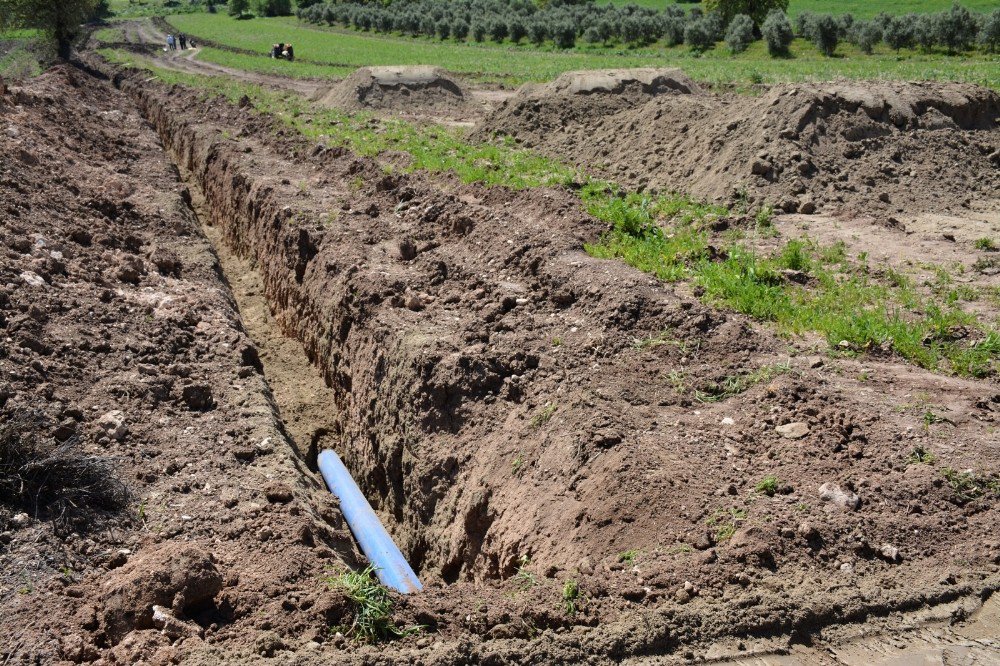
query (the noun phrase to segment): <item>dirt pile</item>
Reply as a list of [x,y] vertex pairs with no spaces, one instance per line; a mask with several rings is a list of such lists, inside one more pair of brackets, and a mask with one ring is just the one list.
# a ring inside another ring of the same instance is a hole
[[441,68],[429,66],[382,66],[360,68],[335,86],[318,100],[319,104],[349,111],[376,110],[381,111],[393,111],[405,114],[452,113],[467,111],[469,102],[461,86]]
[[476,136],[509,135],[552,156],[571,161],[630,187],[680,191],[715,201],[733,201],[748,195],[752,201],[774,205],[788,212],[808,213],[819,210],[870,214],[885,219],[922,210],[937,211],[963,206],[972,197],[995,197],[1000,183],[1000,95],[985,88],[962,84],[880,82],[773,86],[757,97],[704,93],[657,95],[644,99],[607,87],[583,96],[566,86],[523,90],[478,126]]

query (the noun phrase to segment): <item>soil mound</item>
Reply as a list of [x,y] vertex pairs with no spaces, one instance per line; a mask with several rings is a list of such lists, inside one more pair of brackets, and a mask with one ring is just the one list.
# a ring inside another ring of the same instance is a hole
[[346,110],[390,110],[402,112],[420,112],[435,111],[452,112],[464,110],[468,103],[467,96],[459,84],[438,67],[426,66],[408,66],[404,67],[385,66],[381,67],[362,67],[337,85],[319,100],[320,104]]
[[[476,130],[481,139],[496,134],[508,135],[551,155],[568,160],[629,186],[684,191],[706,199],[731,201],[741,197],[778,206],[785,211],[810,213],[822,207],[834,212],[865,212],[888,217],[913,207],[935,211],[960,206],[978,191],[988,196],[1000,186],[1000,94],[975,85],[930,83],[853,83],[774,86],[758,97],[703,94],[652,94],[646,97],[601,95],[599,102],[558,80],[545,89],[524,91],[501,107]],[[697,92],[696,88],[676,86],[677,92]]]

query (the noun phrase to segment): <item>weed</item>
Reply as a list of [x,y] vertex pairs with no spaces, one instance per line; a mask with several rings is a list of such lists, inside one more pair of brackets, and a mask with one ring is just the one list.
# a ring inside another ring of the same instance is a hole
[[364,182],[361,176],[356,176],[349,181],[349,186],[352,191],[357,191],[361,190],[364,186]]
[[715,540],[718,544],[729,540],[734,535],[738,528],[747,518],[747,513],[745,509],[731,508],[729,509],[720,509],[713,513],[707,522],[707,526],[716,528],[715,535]]
[[633,567],[637,560],[642,553],[637,549],[630,549],[619,554],[618,557],[619,561]]
[[954,492],[957,503],[963,504],[983,496],[991,496],[995,498],[1000,498],[1000,476],[989,476],[979,475],[970,470],[958,471],[950,467],[945,467],[941,472],[945,480]]
[[772,475],[764,477],[755,487],[756,491],[772,498],[777,492],[779,487],[779,481],[777,477]]
[[994,252],[1000,249],[995,241],[989,238],[978,238],[974,243],[974,247],[979,250],[990,252]]
[[526,591],[538,585],[536,577],[527,568],[531,563],[530,559],[527,555],[520,557],[518,569],[513,578],[518,588],[522,591]]
[[551,341],[552,346],[558,347],[563,345],[563,339],[560,337],[553,337]]
[[772,206],[768,205],[763,205],[757,212],[755,216],[755,227],[758,233],[763,237],[774,237],[778,235],[777,229],[774,226],[773,222],[774,210]]
[[374,565],[370,565],[361,572],[348,570],[338,576],[327,578],[328,584],[343,591],[355,607],[351,625],[342,629],[344,634],[359,641],[372,643],[382,640],[403,637],[422,630],[422,625],[399,629],[392,620],[393,602],[387,589],[379,583],[374,574]]
[[511,471],[514,476],[519,476],[523,469],[526,461],[525,460],[524,455],[519,453],[512,462],[511,467]]
[[923,422],[925,427],[928,427],[934,424],[942,422],[944,420],[928,408],[924,413],[922,417]]
[[637,349],[642,349],[653,348],[673,343],[678,344],[668,332],[664,331],[654,335],[652,334],[644,338],[632,338],[633,346]]
[[715,402],[731,398],[744,392],[762,382],[770,381],[776,377],[791,371],[790,362],[762,366],[750,373],[727,376],[721,381],[695,391],[695,398],[702,402]]
[[70,583],[74,581],[74,577],[72,569],[68,566],[64,566],[60,568],[60,573],[65,581],[70,582]]
[[573,579],[569,579],[564,584],[562,591],[562,596],[563,606],[567,614],[571,615],[575,615],[578,609],[578,601],[580,597],[580,589],[578,583]]
[[530,422],[530,427],[534,429],[538,429],[549,421],[557,410],[557,406],[553,403],[549,403],[533,416]]
[[923,447],[918,445],[913,449],[908,458],[908,462],[911,464],[931,464],[936,460],[936,456],[930,451]]
[[808,513],[811,509],[810,504],[799,502],[801,503],[796,503],[794,508],[798,511],[805,513]]

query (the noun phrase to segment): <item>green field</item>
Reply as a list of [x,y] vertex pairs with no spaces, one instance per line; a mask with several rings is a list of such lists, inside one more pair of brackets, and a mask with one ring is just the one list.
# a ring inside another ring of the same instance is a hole
[[[858,18],[869,18],[883,11],[892,14],[919,13],[935,12],[947,9],[951,6],[953,0],[879,0],[875,2],[863,0],[790,0],[788,14],[792,17],[804,11],[835,14],[851,13]],[[995,0],[962,0],[961,4],[972,11],[987,12],[997,8],[1000,4]],[[632,4],[659,9],[669,4],[674,4],[672,0],[610,0],[611,4],[621,5]],[[697,4],[680,3],[686,7],[701,6]]]
[[[262,54],[258,57],[221,52],[205,53],[205,59],[236,68],[304,76],[341,76],[350,69],[368,65],[432,64],[474,78],[515,84],[526,81],[545,81],[569,70],[643,66],[680,67],[694,79],[716,85],[828,80],[838,78],[948,80],[973,82],[1000,90],[1000,56],[975,53],[960,57],[906,51],[898,56],[881,45],[871,57],[860,53],[850,44],[842,43],[833,59],[821,55],[812,44],[798,39],[792,47],[792,59],[769,58],[762,42],[755,42],[747,52],[733,57],[723,45],[698,57],[683,45],[675,48],[614,49],[583,47],[567,51],[539,49],[524,45],[467,44],[424,38],[397,37],[311,26],[290,18],[257,19],[238,21],[222,14],[201,13],[171,16],[168,20],[182,32]],[[272,61],[265,56],[272,42],[293,42],[300,62],[289,64]],[[302,60],[333,66],[308,68]]]

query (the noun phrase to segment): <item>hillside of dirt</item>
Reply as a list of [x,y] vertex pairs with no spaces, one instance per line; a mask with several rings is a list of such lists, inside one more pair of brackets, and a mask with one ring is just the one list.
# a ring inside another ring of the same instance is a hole
[[335,84],[330,91],[318,99],[318,104],[348,111],[371,110],[429,114],[471,112],[470,104],[459,83],[440,68],[425,66],[405,67],[368,67],[360,68],[342,81]]
[[[1000,585],[999,509],[991,493],[963,494],[942,470],[971,470],[981,480],[998,478],[1000,390],[995,380],[966,380],[917,369],[890,358],[817,358],[807,340],[790,341],[742,316],[722,312],[623,264],[591,258],[582,248],[606,229],[582,211],[572,191],[486,188],[445,175],[387,173],[379,162],[292,136],[277,118],[92,60],[110,81],[63,66],[0,97],[1,186],[0,407],[5,425],[0,453],[28,451],[19,475],[71,459],[89,475],[57,514],[7,483],[0,498],[0,620],[6,628],[0,656],[11,663],[95,662],[100,663],[608,663],[654,655],[669,662],[793,652],[858,624],[899,632],[916,626],[909,612],[955,625],[994,612],[981,605]],[[363,560],[313,465],[317,444],[335,447],[427,588],[422,594],[395,598],[398,622],[424,630],[389,643],[368,646],[343,638],[353,606],[325,578]],[[629,94],[678,99],[703,95],[679,76],[642,76],[628,83]],[[722,387],[753,374],[761,378],[730,394]],[[967,650],[988,655],[988,645],[973,636]],[[307,362],[281,361],[299,345]],[[325,387],[302,380],[310,368]]]
[[[526,86],[476,126],[475,136],[486,141],[495,135],[512,136],[524,145],[572,162],[629,187],[666,191],[679,190],[706,200],[768,204],[787,212],[869,215],[889,224],[918,211],[957,211],[976,199],[996,199],[1000,190],[1000,94],[969,84],[868,82],[777,85],[763,89],[758,96],[704,93],[691,84],[652,89],[629,84],[635,74],[614,70],[599,75],[592,72],[569,72],[550,84]],[[614,81],[596,89],[571,85],[571,81],[599,77]],[[673,70],[664,70],[664,76],[676,77]]]

